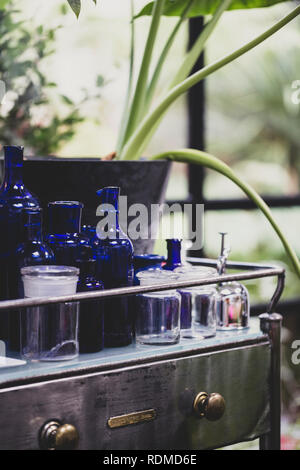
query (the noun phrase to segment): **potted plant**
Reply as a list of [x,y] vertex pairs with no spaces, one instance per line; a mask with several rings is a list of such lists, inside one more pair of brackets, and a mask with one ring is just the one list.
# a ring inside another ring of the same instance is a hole
[[[300,5],[293,8],[291,12],[261,34],[248,43],[213,63],[205,66],[199,71],[191,73],[208,40],[225,11],[235,9],[245,9],[272,6],[283,0],[155,0],[148,3],[138,14],[134,13],[133,0],[130,0],[132,8],[131,30],[132,34],[128,88],[124,111],[116,147],[108,158],[110,162],[105,161],[97,162],[106,184],[110,184],[110,171],[116,172],[113,177],[114,183],[123,186],[128,195],[133,194],[139,169],[147,165],[146,173],[149,179],[143,178],[142,191],[135,202],[155,203],[163,198],[163,192],[159,194],[157,187],[151,194],[147,192],[154,181],[147,169],[159,162],[176,161],[202,165],[215,170],[229,178],[243,190],[255,203],[268,219],[281,241],[296,272],[300,277],[300,264],[297,256],[275,221],[269,208],[255,191],[243,181],[224,163],[212,155],[193,149],[179,149],[152,156],[146,163],[139,160],[146,146],[158,127],[164,115],[175,100],[201,81],[254,48],[281,29],[300,14]],[[168,53],[181,26],[187,18],[207,15],[209,18],[191,50],[186,55],[175,76],[171,80],[168,90],[157,105],[151,108],[153,96]],[[134,56],[134,23],[142,15],[151,15],[150,25],[136,83],[133,78]],[[159,59],[152,74],[150,74],[154,49],[157,45],[157,35],[162,15],[179,17],[177,23],[163,48]],[[70,174],[77,196],[81,187],[86,191],[90,191],[91,186],[85,188],[85,173],[78,184],[75,180],[75,175]],[[78,18],[81,8],[81,0],[67,0]],[[159,167],[155,170],[165,178],[169,172],[166,165],[163,170]],[[122,173],[122,181],[118,181],[117,173]],[[50,175],[44,170],[46,181]],[[99,187],[101,181],[95,176]],[[3,4],[9,0],[2,0]],[[96,4],[97,0],[91,0]],[[164,186],[160,180],[160,186]],[[132,177],[133,184],[130,183]]]

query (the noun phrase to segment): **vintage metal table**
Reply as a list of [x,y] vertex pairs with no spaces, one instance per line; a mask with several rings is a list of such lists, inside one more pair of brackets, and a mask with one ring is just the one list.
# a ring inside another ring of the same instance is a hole
[[[260,448],[265,449],[280,449],[280,338],[281,316],[273,312],[283,289],[284,270],[276,267],[231,263],[230,267],[244,271],[223,276],[218,280],[247,279],[278,276],[277,288],[266,314],[261,315],[260,320],[253,319],[249,329],[239,332],[219,332],[215,338],[200,341],[182,340],[178,345],[163,347],[138,346],[132,345],[125,348],[105,350],[98,354],[82,355],[74,361],[51,363],[29,363],[25,366],[0,370],[0,449],[43,449],[68,448],[114,450],[196,450],[218,448],[234,443],[260,438]],[[86,300],[91,298],[113,296],[158,290],[157,285],[115,290],[57,298],[29,299],[1,302],[0,309],[37,304],[52,303],[64,300]],[[212,283],[210,278],[199,282],[191,281],[172,284],[179,287]],[[209,260],[201,260],[201,264],[214,264]],[[171,285],[163,285],[159,289],[168,289]]]

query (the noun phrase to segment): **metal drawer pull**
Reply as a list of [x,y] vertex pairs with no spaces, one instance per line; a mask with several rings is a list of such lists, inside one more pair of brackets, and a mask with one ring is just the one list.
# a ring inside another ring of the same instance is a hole
[[216,393],[209,394],[205,392],[200,392],[196,397],[193,404],[193,408],[195,415],[199,418],[205,418],[210,421],[217,421],[221,419],[225,411],[226,406],[224,398],[220,394]]
[[70,424],[62,424],[61,422],[52,420],[48,422],[41,428],[39,442],[40,440],[40,448],[47,450],[74,450],[78,445],[79,439],[79,435],[76,427]]

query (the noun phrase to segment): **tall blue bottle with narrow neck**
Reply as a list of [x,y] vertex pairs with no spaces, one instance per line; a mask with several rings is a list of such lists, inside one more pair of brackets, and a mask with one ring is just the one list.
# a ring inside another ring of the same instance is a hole
[[[23,232],[22,221],[22,212],[24,208],[30,208],[39,207],[39,201],[25,186],[23,180],[23,147],[17,146],[4,146],[4,178],[0,190],[0,300],[11,299],[18,298],[18,281],[19,273],[16,252],[17,247],[22,241]],[[11,311],[9,314],[5,312],[0,314],[0,339],[8,341],[8,320],[13,316]],[[11,322],[10,329],[14,328],[13,322]]]
[[[93,255],[96,260],[96,277],[103,282],[105,289],[130,286],[133,284],[133,246],[130,240],[122,230],[119,224],[119,200],[120,188],[116,187],[107,187],[98,191],[100,208],[104,217],[97,225],[96,234],[92,240]],[[129,345],[132,341],[132,331],[133,327],[132,312],[130,311],[128,298],[117,298],[105,300],[105,309],[104,332],[105,347],[117,347]]]
[[87,239],[81,236],[81,221],[83,205],[82,203],[75,201],[57,201],[48,203],[48,231],[47,242],[54,253],[56,264],[66,266],[76,266],[76,260],[83,257],[86,259],[92,255],[92,252]]
[[182,266],[181,255],[181,240],[177,239],[168,239],[167,242],[167,249],[168,255],[166,264],[163,267],[163,269],[172,271],[177,268]]
[[22,242],[23,231],[22,228],[22,212],[24,208],[33,208],[40,207],[39,201],[25,186],[23,180],[23,147],[15,146],[4,146],[5,163],[4,178],[0,191],[0,258],[2,262],[15,256],[16,247]]

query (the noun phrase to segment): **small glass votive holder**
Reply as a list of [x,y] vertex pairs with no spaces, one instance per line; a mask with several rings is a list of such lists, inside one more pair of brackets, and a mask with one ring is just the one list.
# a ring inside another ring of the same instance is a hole
[[[208,285],[206,286],[199,286],[188,288],[183,288],[177,289],[181,296],[181,337],[189,339],[203,339],[216,336],[216,303],[217,291],[215,285]],[[186,266],[175,270],[175,273],[179,275],[179,280],[200,280],[204,278],[214,278],[217,274],[216,269],[202,266]]]
[[218,293],[216,303],[217,325],[217,329],[221,331],[240,330],[249,328],[250,314],[250,303],[248,291],[244,285],[236,282],[232,282],[230,283],[221,284],[218,288]]
[[[180,315],[181,295],[175,290],[167,290],[136,295],[136,343],[146,345],[168,345],[177,344],[180,340]],[[176,282],[177,276],[173,273],[169,271],[163,271],[159,269],[146,270],[136,274],[141,285],[159,285],[166,284],[170,282]]]
[[[74,359],[78,356],[79,352],[78,334],[79,302],[62,303],[30,307],[21,311],[21,354],[24,359],[34,361],[62,361]],[[25,297],[47,297],[65,295],[71,295],[76,293],[79,269],[75,267],[55,266],[32,266],[21,269]]]

